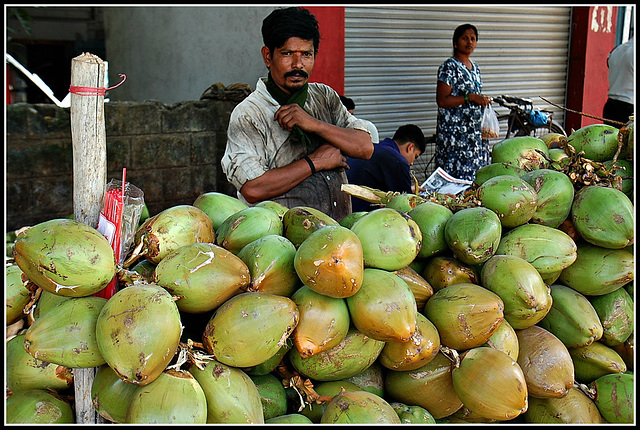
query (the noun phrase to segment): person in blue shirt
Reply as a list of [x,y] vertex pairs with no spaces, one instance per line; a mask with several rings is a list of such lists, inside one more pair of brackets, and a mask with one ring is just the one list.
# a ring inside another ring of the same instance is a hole
[[[349,183],[373,188],[384,191],[393,191],[411,193],[413,190],[410,169],[417,157],[425,151],[426,142],[423,132],[417,125],[407,124],[398,128],[392,138],[387,138],[374,145],[374,152],[370,159],[358,159],[347,157],[348,170],[347,175]],[[352,196],[352,212],[369,211],[377,208],[380,206]]]

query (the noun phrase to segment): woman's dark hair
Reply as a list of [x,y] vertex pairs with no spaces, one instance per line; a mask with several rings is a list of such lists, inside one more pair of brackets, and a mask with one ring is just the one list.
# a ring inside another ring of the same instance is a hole
[[315,17],[306,9],[299,7],[289,7],[275,10],[263,20],[262,29],[262,33],[264,45],[268,48],[271,53],[277,48],[283,46],[288,39],[292,37],[297,37],[306,40],[313,40],[314,52],[318,52],[320,37],[318,22]]
[[475,32],[476,40],[478,40],[478,33],[477,29],[474,25],[470,24],[462,24],[455,29],[452,39],[453,45],[453,54],[455,55],[456,50],[455,45],[456,45],[459,38],[463,35],[466,30],[471,29]]

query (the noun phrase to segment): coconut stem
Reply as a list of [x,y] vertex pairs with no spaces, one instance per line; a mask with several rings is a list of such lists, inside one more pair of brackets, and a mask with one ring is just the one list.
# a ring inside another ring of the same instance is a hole
[[587,385],[575,382],[574,383],[573,387],[578,389],[584,393],[586,395],[593,400],[596,398],[596,390],[588,387]]
[[454,369],[459,367],[460,363],[460,357],[458,353],[455,349],[441,345],[440,347],[440,351],[446,357],[453,363],[453,367]]

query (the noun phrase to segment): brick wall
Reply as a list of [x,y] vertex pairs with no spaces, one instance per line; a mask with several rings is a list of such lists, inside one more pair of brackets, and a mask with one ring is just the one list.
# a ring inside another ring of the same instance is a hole
[[[144,198],[151,215],[178,204],[192,204],[201,193],[214,191],[235,195],[235,188],[229,184],[221,170],[219,162],[225,148],[228,119],[237,102],[225,100],[201,100],[181,102],[171,106],[155,101],[141,102],[110,102],[105,105],[105,122],[107,142],[107,180],[121,179],[123,166],[127,168],[127,181],[143,190]],[[49,104],[29,104],[17,103],[6,107],[6,231],[56,218],[67,217],[73,213],[73,159],[69,109]]]

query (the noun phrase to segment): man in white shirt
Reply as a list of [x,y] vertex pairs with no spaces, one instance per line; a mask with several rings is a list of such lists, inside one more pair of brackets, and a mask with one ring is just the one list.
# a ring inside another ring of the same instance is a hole
[[611,51],[607,59],[607,63],[609,70],[609,84],[608,99],[603,110],[603,117],[612,120],[626,124],[629,120],[629,116],[634,114],[635,93],[634,88],[635,83],[634,74],[634,35],[626,42],[619,45]]
[[317,19],[304,8],[290,7],[275,10],[263,22],[262,30],[264,45],[261,52],[266,66],[269,70],[268,77],[259,79],[255,90],[235,108],[231,115],[227,136],[227,145],[221,164],[226,177],[238,189],[238,197],[250,204],[266,200],[274,200],[288,207],[303,206],[314,207],[338,221],[351,212],[351,196],[341,191],[341,185],[348,182],[344,169],[348,167],[345,156],[368,159],[373,154],[373,144],[366,126],[362,121],[351,115],[342,104],[337,93],[327,85],[307,82],[313,68],[320,38]]

